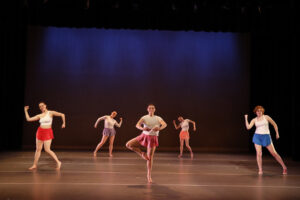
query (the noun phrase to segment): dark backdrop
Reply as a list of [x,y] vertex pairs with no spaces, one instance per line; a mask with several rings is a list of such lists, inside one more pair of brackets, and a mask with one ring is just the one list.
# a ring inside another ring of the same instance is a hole
[[[116,109],[121,117],[125,118],[123,126],[117,130],[118,134],[115,141],[115,148],[124,148],[127,140],[140,133],[134,126],[140,117],[147,113],[146,108],[148,103],[153,102],[157,108],[157,114],[167,122],[168,126],[160,135],[160,150],[178,150],[178,133],[172,125],[172,120],[176,119],[179,115],[196,121],[198,130],[194,134],[191,130],[191,144],[195,150],[224,151],[235,151],[239,152],[248,150],[248,135],[244,128],[243,114],[248,112],[249,98],[249,65],[250,61],[249,34],[229,33],[218,33],[175,31],[107,30],[96,29],[44,28],[30,27],[28,33],[25,102],[34,108],[30,111],[31,115],[38,113],[37,106],[39,99],[49,104],[49,109],[54,109],[66,113],[67,127],[64,131],[59,129],[60,121],[55,120],[55,137],[54,144],[56,148],[78,149],[83,148],[94,148],[101,138],[103,123],[99,124],[99,130],[94,130],[93,125],[97,117],[107,114]],[[34,147],[35,141],[35,132],[37,125],[25,123],[23,133],[23,147]]]
[[[1,60],[1,115],[4,116],[1,122],[1,131],[0,150],[20,149],[22,145],[24,114],[23,110],[24,100],[25,68],[26,64],[25,59],[27,53],[26,42],[27,27],[29,24],[47,26],[83,27],[87,26],[91,27],[144,29],[175,30],[217,31],[236,32],[249,32],[251,49],[250,58],[250,102],[248,110],[252,110],[255,105],[260,104],[264,105],[268,114],[272,116],[278,124],[281,138],[275,145],[281,154],[292,155],[295,160],[300,160],[299,136],[299,125],[298,120],[299,106],[297,97],[299,80],[296,72],[299,65],[299,55],[298,51],[299,37],[299,24],[297,20],[299,1],[292,0],[284,1],[226,1],[225,7],[220,1],[209,1],[214,3],[189,6],[193,11],[178,10],[178,6],[170,6],[172,1],[163,1],[170,5],[158,6],[162,1],[150,1],[152,5],[141,12],[137,12],[135,8],[130,10],[125,1],[121,8],[115,5],[111,6],[105,0],[105,6],[99,10],[93,8],[93,3],[101,1],[91,1],[91,8],[87,9],[80,4],[69,9],[67,4],[53,4],[50,9],[40,1],[29,1],[17,0],[3,2],[6,13],[2,11],[0,46],[2,52],[0,56]],[[36,107],[32,105],[31,113],[37,113]],[[56,103],[54,108],[61,110],[60,104]],[[252,145],[249,138],[249,150],[253,151]],[[34,130],[34,125],[26,124],[30,127]],[[164,108],[159,106],[159,113]],[[60,129],[55,129],[57,135]],[[213,6],[208,8],[204,6]],[[199,12],[194,9],[198,8]]]

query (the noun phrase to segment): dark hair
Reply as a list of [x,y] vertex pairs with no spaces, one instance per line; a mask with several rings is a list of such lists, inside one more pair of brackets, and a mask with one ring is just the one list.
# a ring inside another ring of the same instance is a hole
[[156,106],[152,103],[149,103],[147,106],[147,107],[151,106],[155,106],[154,107]]
[[41,103],[45,105],[47,109],[47,107],[48,107],[46,103],[43,101],[39,101],[38,105],[42,104]]

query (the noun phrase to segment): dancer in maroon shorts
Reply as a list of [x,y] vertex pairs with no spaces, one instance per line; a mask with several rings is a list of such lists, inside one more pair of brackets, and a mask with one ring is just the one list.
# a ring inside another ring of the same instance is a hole
[[[147,178],[149,183],[152,183],[151,173],[152,169],[154,153],[158,144],[158,139],[159,131],[165,128],[167,125],[161,117],[154,115],[155,110],[155,106],[153,104],[149,104],[147,109],[148,113],[149,114],[144,116],[136,123],[136,128],[142,131],[143,131],[140,135],[134,138],[127,142],[126,147],[133,151],[134,151],[144,159],[147,160]],[[147,153],[143,152],[140,148],[143,146],[147,148]]]
[[28,169],[32,170],[37,168],[37,164],[44,144],[44,150],[56,161],[57,165],[56,169],[60,169],[61,165],[61,161],[59,161],[55,153],[50,149],[52,140],[54,138],[53,134],[52,125],[53,116],[57,116],[62,118],[63,123],[61,128],[65,128],[65,114],[54,111],[51,111],[47,109],[47,105],[43,102],[39,102],[39,107],[42,113],[37,115],[33,117],[30,117],[28,113],[29,106],[25,106],[24,108],[26,119],[27,121],[31,122],[39,120],[40,124],[40,125],[36,133],[36,150],[33,165]]

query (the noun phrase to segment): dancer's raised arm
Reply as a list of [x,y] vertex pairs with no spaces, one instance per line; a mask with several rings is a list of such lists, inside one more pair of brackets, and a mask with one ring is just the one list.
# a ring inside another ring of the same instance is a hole
[[177,125],[175,120],[173,120],[173,124],[176,130],[178,130],[180,128],[180,124],[178,125]]
[[30,117],[28,113],[29,107],[30,106],[25,106],[24,109],[26,120],[26,121],[30,122],[37,121],[40,119],[40,114],[33,116],[35,117]]
[[246,115],[248,114],[244,115],[245,119],[245,125],[247,129],[248,130],[249,130],[254,126],[255,122],[255,121],[256,120],[252,119],[249,125],[248,119],[248,115]]
[[120,128],[122,124],[123,120],[124,119],[120,118],[120,122],[118,124],[116,121],[115,125]]

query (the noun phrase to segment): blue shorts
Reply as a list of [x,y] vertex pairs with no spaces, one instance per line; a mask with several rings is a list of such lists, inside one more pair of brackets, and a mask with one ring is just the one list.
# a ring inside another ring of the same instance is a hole
[[271,134],[256,134],[256,132],[253,136],[253,139],[252,140],[254,144],[260,145],[265,147],[271,144],[272,142],[270,135]]

